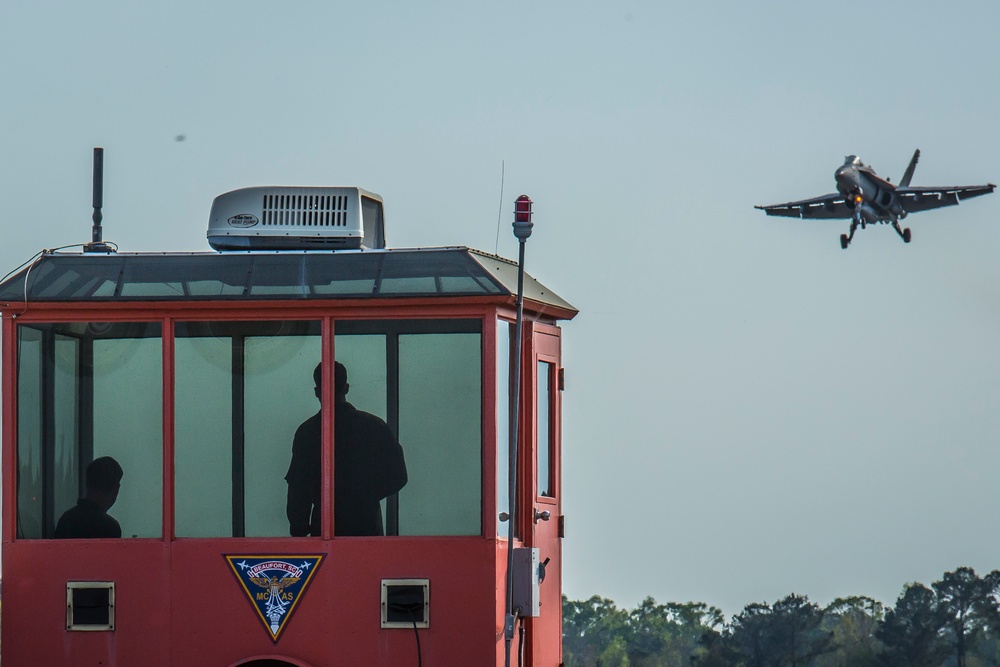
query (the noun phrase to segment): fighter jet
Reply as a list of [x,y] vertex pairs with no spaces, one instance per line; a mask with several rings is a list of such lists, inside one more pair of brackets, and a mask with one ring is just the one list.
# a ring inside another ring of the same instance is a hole
[[838,192],[814,198],[766,206],[754,206],[770,215],[806,218],[837,219],[851,219],[849,234],[842,234],[840,238],[841,247],[846,250],[859,226],[863,229],[870,224],[890,224],[906,244],[912,240],[910,228],[901,228],[899,222],[911,213],[958,204],[962,200],[992,193],[996,186],[992,184],[969,186],[937,187],[911,187],[910,183],[921,152],[916,150],[898,185],[892,184],[889,179],[877,176],[874,170],[854,155],[846,156],[844,164],[834,172]]

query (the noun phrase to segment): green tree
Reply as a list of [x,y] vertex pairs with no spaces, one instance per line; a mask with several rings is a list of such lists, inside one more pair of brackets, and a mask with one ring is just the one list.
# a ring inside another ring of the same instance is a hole
[[949,651],[948,644],[940,637],[941,618],[937,608],[934,592],[922,584],[914,583],[906,586],[898,599],[894,608],[887,611],[876,632],[876,636],[882,642],[881,661],[889,667],[938,667]]
[[879,602],[867,596],[852,596],[837,599],[825,608],[823,628],[833,634],[832,651],[818,658],[815,663],[815,667],[841,667],[847,665],[854,667],[867,667],[879,664],[878,657],[882,645],[875,636],[877,629],[885,614],[884,606]]
[[628,651],[632,667],[689,667],[692,657],[703,651],[699,641],[703,633],[710,628],[721,625],[723,621],[722,612],[717,608],[694,602],[657,604],[653,598],[649,597],[629,613]]
[[773,642],[778,660],[774,664],[792,667],[805,667],[818,657],[832,650],[833,633],[822,628],[825,613],[819,606],[808,601],[808,597],[792,594],[772,605],[773,618]]
[[733,667],[745,665],[744,656],[735,645],[733,636],[730,627],[723,627],[721,631],[713,629],[706,630],[702,635],[699,641],[702,650],[692,657],[691,662],[696,667]]
[[630,667],[689,667],[692,657],[705,651],[699,642],[701,634],[723,624],[722,612],[714,607],[697,602],[659,604],[650,596],[630,611],[620,610],[608,599],[595,596],[586,601],[578,602],[563,598],[563,651],[565,664],[569,667],[590,667],[624,664],[625,659]]
[[611,600],[595,595],[585,601],[570,601],[563,595],[563,645],[564,661],[567,667],[589,667],[595,665],[598,659],[612,644],[616,638],[621,638],[624,643],[628,630],[628,614],[617,608]]
[[984,638],[988,628],[997,626],[1000,622],[1000,614],[996,598],[998,585],[1000,581],[1000,572],[994,571],[981,579],[971,567],[961,567],[952,572],[946,572],[941,580],[932,584],[936,597],[936,608],[947,639],[954,651],[957,667],[967,667],[967,654]]
[[657,663],[659,657],[664,655],[668,646],[676,634],[675,624],[670,617],[666,606],[658,604],[652,597],[647,597],[633,610],[629,613],[628,653],[637,667]]
[[760,603],[748,605],[741,614],[735,617],[729,629],[729,647],[747,667],[806,667],[820,656],[832,651],[832,632],[823,627],[824,611],[816,605],[808,601],[808,597],[791,594],[769,606]]
[[620,636],[616,636],[598,658],[595,667],[630,667],[631,663],[629,659],[628,652],[627,643],[624,637]]
[[701,640],[706,633],[717,633],[716,628],[724,627],[724,617],[722,611],[716,607],[698,602],[677,603],[671,602],[665,605],[668,614],[674,624],[674,635],[667,649],[668,660],[662,663],[666,667],[687,667],[699,656],[705,652]]
[[772,661],[772,649],[770,640],[772,619],[770,606],[763,603],[752,603],[744,607],[741,613],[734,617],[724,637],[727,652],[749,667],[765,667]]

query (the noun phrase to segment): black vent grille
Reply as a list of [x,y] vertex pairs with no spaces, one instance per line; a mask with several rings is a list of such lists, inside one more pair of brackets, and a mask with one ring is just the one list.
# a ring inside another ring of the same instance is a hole
[[287,194],[264,194],[263,199],[261,225],[267,227],[347,227],[347,207],[348,199],[347,195]]

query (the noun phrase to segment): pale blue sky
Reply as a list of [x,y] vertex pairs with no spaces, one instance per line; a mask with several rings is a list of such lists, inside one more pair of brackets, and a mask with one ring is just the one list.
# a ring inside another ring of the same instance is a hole
[[233,188],[259,184],[360,185],[385,196],[390,246],[459,244],[494,251],[502,164],[506,172],[499,253],[517,255],[509,224],[514,197],[525,192],[535,200],[536,226],[528,247],[528,270],[582,310],[565,328],[565,591],[572,599],[601,594],[629,607],[644,598],[715,603],[731,615],[751,601],[772,601],[794,591],[824,604],[838,596],[864,593],[892,603],[907,581],[931,582],[957,566],[1000,568],[1000,534],[995,527],[1000,436],[1000,221],[997,195],[909,218],[914,241],[906,247],[887,226],[860,231],[848,252],[838,246],[846,223],[767,218],[752,206],[832,192],[834,170],[850,152],[897,180],[916,147],[923,152],[914,185],[976,184],[1000,179],[998,5],[994,2],[698,2],[327,3],[329,2],[5,2],[0,7],[0,195],[4,217],[0,261],[6,272],[42,248],[90,240],[91,147],[105,146],[105,237],[126,250],[204,250],[211,198]]

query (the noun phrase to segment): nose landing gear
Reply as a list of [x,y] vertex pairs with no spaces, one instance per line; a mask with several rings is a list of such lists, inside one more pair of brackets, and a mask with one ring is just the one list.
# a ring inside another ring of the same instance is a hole
[[847,249],[852,240],[860,221],[860,212],[852,218],[851,228],[850,226],[849,234],[842,234],[840,238],[841,249]]

